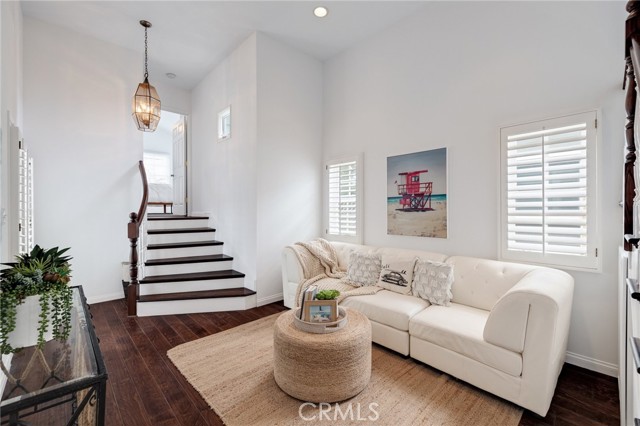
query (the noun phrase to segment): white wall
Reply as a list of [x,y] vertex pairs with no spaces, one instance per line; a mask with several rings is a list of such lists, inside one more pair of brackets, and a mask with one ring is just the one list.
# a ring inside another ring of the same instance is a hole
[[[142,158],[142,133],[137,130],[131,117],[131,98],[142,77],[141,54],[25,16],[24,25],[24,134],[35,161],[35,203],[36,243],[45,246],[71,246],[73,283],[83,285],[88,298],[93,301],[122,297],[121,276],[121,262],[128,259],[129,252],[126,228],[129,213],[138,209],[141,196],[141,185],[136,163]],[[164,105],[188,114],[190,110],[190,94],[168,86],[151,76],[151,81],[157,88]]]
[[[23,57],[23,20],[20,2],[2,1],[0,5],[0,139],[2,143],[0,151],[0,222],[2,222],[0,232],[0,261],[4,262],[12,260],[15,253],[15,247],[10,247],[10,243],[17,232],[14,226],[9,227],[8,221],[1,219],[3,212],[8,214],[9,198],[9,169],[7,161],[8,157],[9,119],[15,125],[21,128],[23,124],[22,109],[22,99],[23,81],[22,77]],[[10,221],[15,224],[15,220]]]
[[[259,305],[282,299],[280,256],[285,245],[319,235],[320,225],[321,149],[322,119],[322,66],[319,61],[271,39],[263,34],[253,34],[207,76],[192,92],[192,182],[191,186],[192,212],[210,212],[217,231],[216,238],[224,242],[224,252],[234,257],[234,268],[246,274],[245,286],[257,291]],[[217,113],[231,104],[232,124],[231,139],[217,142]]]
[[259,33],[257,38],[258,70],[258,129],[257,196],[258,292],[258,304],[267,303],[282,299],[281,252],[284,247],[297,241],[304,241],[320,235],[322,171],[321,154],[322,132],[322,63],[311,57]]
[[[257,208],[256,191],[257,184],[256,171],[257,150],[256,145],[256,91],[257,79],[256,34],[246,40],[192,90],[191,144],[190,163],[191,164],[190,211],[211,213],[211,221],[217,230],[216,239],[224,242],[223,251],[234,258],[234,268],[246,274],[245,283],[246,288],[255,289],[256,271]],[[230,105],[232,113],[232,130],[230,139],[217,142],[217,113]]]
[[[619,2],[539,2],[535,3],[479,2],[451,3],[433,2],[421,12],[325,63],[325,93],[324,159],[364,151],[364,238],[366,244],[433,250],[446,253],[496,258],[498,253],[498,204],[499,130],[501,126],[596,108],[602,109],[602,132],[600,164],[603,273],[572,273],[576,282],[569,346],[570,361],[614,375],[617,357],[616,326],[616,256],[621,234],[621,211],[617,205],[620,199],[624,113],[621,86],[623,74],[624,5]],[[444,147],[449,149],[449,236],[447,240],[386,235],[386,156]]]

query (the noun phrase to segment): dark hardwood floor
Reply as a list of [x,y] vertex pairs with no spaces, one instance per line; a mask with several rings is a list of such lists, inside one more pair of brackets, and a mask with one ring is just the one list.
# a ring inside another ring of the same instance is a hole
[[[91,312],[109,376],[107,384],[107,425],[163,426],[168,425],[222,425],[221,421],[173,365],[166,355],[167,350],[177,345],[234,327],[286,309],[280,302],[245,311],[203,314],[175,315],[155,317],[127,317],[125,299],[91,305]],[[616,379],[566,364],[561,374],[549,414],[544,419],[526,410],[519,425],[574,425],[578,426],[601,425],[611,426],[619,424],[618,392]]]

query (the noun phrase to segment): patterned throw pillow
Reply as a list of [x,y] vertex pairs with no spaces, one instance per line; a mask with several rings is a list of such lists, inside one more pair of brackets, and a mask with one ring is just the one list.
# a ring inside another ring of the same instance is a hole
[[383,257],[382,262],[382,268],[377,285],[388,290],[403,294],[411,294],[411,285],[414,273],[415,258],[409,261],[404,260],[400,261],[396,260],[390,260],[387,258]]
[[413,286],[412,291],[413,295],[429,301],[433,304],[445,306],[449,306],[452,298],[452,294],[451,289],[454,281],[453,266],[445,263],[435,262],[419,259],[415,265]]
[[350,284],[358,287],[375,285],[377,282],[381,266],[381,258],[379,254],[353,252],[350,255],[346,278],[350,283]]

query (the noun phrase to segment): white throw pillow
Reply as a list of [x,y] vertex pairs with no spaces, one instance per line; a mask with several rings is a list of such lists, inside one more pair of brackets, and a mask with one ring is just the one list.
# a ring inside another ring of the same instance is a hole
[[377,285],[388,290],[403,294],[410,294],[414,271],[414,267],[416,260],[415,258],[408,261],[406,260],[397,260],[384,257],[382,259],[382,268]]
[[444,306],[449,306],[452,298],[452,293],[451,289],[454,281],[453,266],[445,263],[435,262],[427,260],[418,259],[415,265],[415,269],[412,290],[412,294],[428,301],[433,304]]
[[350,283],[350,284],[358,287],[376,285],[380,273],[381,263],[381,259],[380,255],[371,253],[352,252],[350,255],[346,278]]

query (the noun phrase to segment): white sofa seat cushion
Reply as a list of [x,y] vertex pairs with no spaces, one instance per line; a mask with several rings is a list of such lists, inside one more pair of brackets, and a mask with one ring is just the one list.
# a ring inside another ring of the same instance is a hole
[[522,372],[522,358],[521,354],[513,352],[501,347],[490,344],[483,339],[483,331],[490,311],[487,311],[454,303],[447,307],[433,305],[412,317],[410,323],[409,332],[411,336],[430,342],[473,359],[486,365],[513,376],[520,376]]
[[429,302],[410,295],[404,295],[387,290],[382,290],[372,295],[354,296],[348,297],[342,301],[341,305],[355,309],[364,314],[371,320],[394,328],[398,330],[405,331],[409,331],[409,321],[413,316],[422,311],[429,306]]

